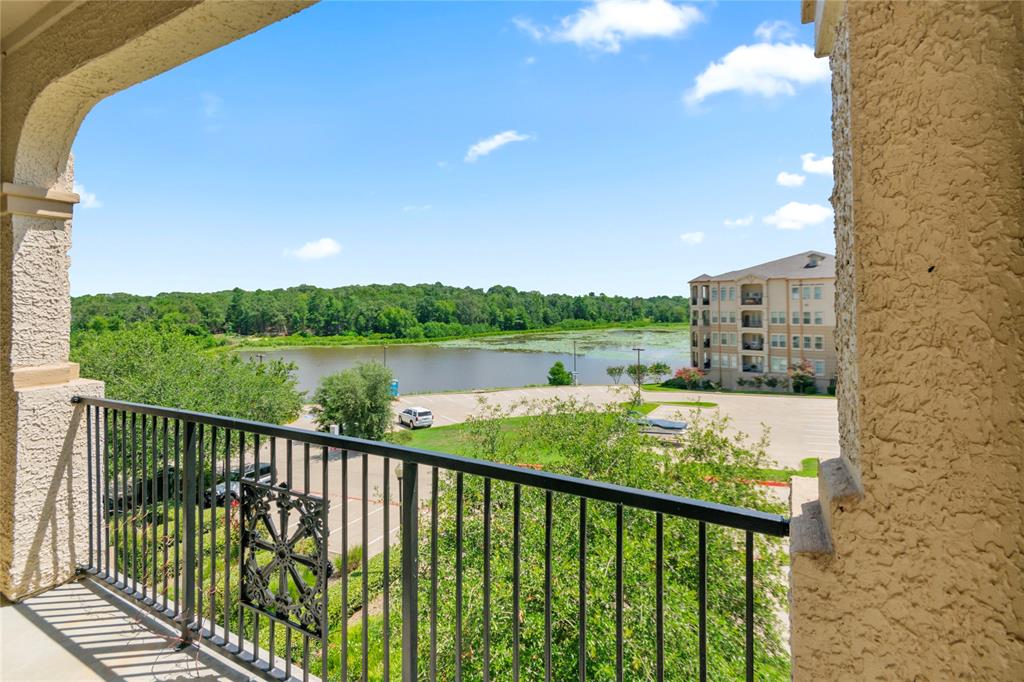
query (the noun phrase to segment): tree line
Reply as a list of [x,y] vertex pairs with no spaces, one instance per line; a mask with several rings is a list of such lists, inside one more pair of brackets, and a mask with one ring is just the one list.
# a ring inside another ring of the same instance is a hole
[[299,335],[322,336],[347,335],[365,336],[382,335],[397,338],[438,338],[499,331],[539,329],[556,326],[583,327],[606,323],[650,321],[655,322],[684,322],[688,320],[688,299],[684,296],[629,297],[590,293],[580,296],[523,291],[509,286],[493,286],[488,289],[460,288],[436,284],[353,285],[327,289],[308,285],[280,289],[247,291],[239,288],[211,293],[172,292],[149,296],[119,293],[78,296],[72,299],[72,331],[102,331],[140,322],[162,322],[193,329],[197,333],[273,336]]

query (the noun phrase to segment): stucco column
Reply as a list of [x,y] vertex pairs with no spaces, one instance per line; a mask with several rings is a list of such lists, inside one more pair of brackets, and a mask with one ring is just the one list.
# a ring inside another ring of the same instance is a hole
[[57,185],[48,189],[10,182],[3,184],[0,206],[2,225],[2,314],[0,320],[3,343],[0,470],[0,592],[14,600],[71,578],[87,544],[86,446],[83,408],[70,404],[72,395],[102,396],[102,382],[79,379],[77,365],[69,362],[70,303],[68,274],[72,208],[79,198],[71,192],[73,171],[69,162]]
[[837,263],[837,334],[842,457],[823,464],[817,499],[798,500],[794,509],[791,584],[793,673],[796,680],[1024,679],[1024,296],[1024,7],[1020,3],[852,2],[805,2],[805,16],[815,20],[818,54],[831,54]]

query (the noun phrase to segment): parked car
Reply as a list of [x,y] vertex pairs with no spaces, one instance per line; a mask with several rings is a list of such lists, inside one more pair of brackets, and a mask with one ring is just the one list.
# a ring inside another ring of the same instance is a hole
[[629,422],[639,425],[645,433],[656,435],[667,435],[678,434],[689,427],[685,422],[663,419],[652,419],[635,410],[631,410],[628,414]]
[[267,485],[273,481],[273,466],[268,462],[260,462],[258,473],[254,464],[246,465],[244,474],[237,469],[233,469],[229,474],[229,481],[223,481],[217,484],[212,497],[209,490],[205,491],[204,500],[206,507],[225,505],[226,497],[233,501],[241,498],[240,484],[241,478],[252,479],[258,476],[256,480]]
[[141,477],[130,483],[119,477],[112,477],[109,481],[111,496],[106,499],[107,516],[130,513],[133,507],[148,510],[149,505],[163,501],[165,481],[169,499],[175,499],[178,483],[177,469],[171,464],[159,471],[154,479],[147,470],[145,477]]
[[411,429],[432,426],[433,420],[433,416],[431,411],[422,407],[411,407],[399,412],[398,419],[399,424],[406,426]]

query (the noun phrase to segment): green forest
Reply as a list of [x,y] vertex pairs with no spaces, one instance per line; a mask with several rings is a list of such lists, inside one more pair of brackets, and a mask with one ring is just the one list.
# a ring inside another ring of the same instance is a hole
[[685,296],[627,297],[591,293],[579,296],[522,291],[510,286],[493,286],[488,289],[460,288],[436,284],[354,285],[328,289],[305,285],[283,289],[247,291],[238,289],[206,293],[165,292],[151,297],[120,293],[88,295],[72,298],[72,332],[105,331],[140,322],[158,322],[191,329],[195,334],[231,334],[243,336],[344,336],[414,339],[450,338],[491,332],[556,328],[581,328],[613,323],[684,322],[688,319],[688,300]]

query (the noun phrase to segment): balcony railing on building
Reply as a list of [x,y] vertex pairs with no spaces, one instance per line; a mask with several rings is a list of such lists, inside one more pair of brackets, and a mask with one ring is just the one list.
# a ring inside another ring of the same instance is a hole
[[[579,576],[578,608],[573,623],[578,641],[579,679],[584,680],[592,651],[614,647],[614,679],[624,680],[623,647],[631,633],[623,626],[627,601],[622,580],[631,566],[623,552],[623,514],[650,514],[654,531],[655,663],[658,679],[665,679],[665,595],[689,594],[690,586],[666,584],[680,576],[664,571],[665,520],[680,519],[698,524],[695,600],[691,606],[698,614],[700,680],[707,678],[708,531],[717,528],[736,533],[745,556],[745,601],[734,617],[745,633],[744,664],[747,680],[755,679],[755,534],[787,536],[790,521],[777,515],[501,464],[376,442],[218,416],[96,398],[74,398],[85,407],[89,549],[82,568],[85,574],[116,588],[136,604],[179,628],[184,642],[200,638],[260,675],[350,680],[350,647],[363,680],[367,679],[371,648],[383,655],[383,680],[391,678],[391,617],[400,618],[395,676],[407,682],[438,679],[438,627],[454,628],[454,679],[460,679],[464,656],[464,595],[471,590],[482,605],[482,650],[471,653],[481,658],[485,679],[490,679],[493,601],[491,524],[512,528],[511,603],[499,605],[516,615],[526,608],[520,586],[523,494],[543,496],[545,549],[543,563],[543,666],[548,680],[552,670],[552,567],[575,561]],[[615,559],[614,632],[588,632],[588,541],[596,541],[592,524],[614,514]],[[369,628],[368,568],[370,541],[368,501],[374,493],[382,498],[383,570],[382,631]],[[467,513],[482,524],[483,584],[463,584],[464,525]],[[574,558],[552,555],[553,502],[579,516]],[[455,544],[454,556],[439,556],[439,482],[454,503]],[[329,580],[347,606],[353,594],[360,596],[361,639],[349,641],[349,617],[328,613]],[[335,576],[327,544],[339,541],[342,558],[355,543],[361,547],[361,579],[351,578],[347,564]],[[438,580],[455,581],[454,623],[438,623]],[[350,530],[349,461],[360,467],[361,515]],[[523,625],[518,617],[510,619],[513,680],[519,677]],[[390,464],[401,464],[397,512],[391,510]],[[371,463],[382,467],[382,490],[372,492],[367,481]],[[340,512],[331,509],[332,486],[340,486]],[[392,513],[396,513],[400,542],[392,549]],[[333,668],[320,653],[337,650]],[[475,495],[467,512],[467,488]],[[392,615],[392,595],[401,607]],[[501,485],[502,498],[491,496]],[[559,616],[558,629],[569,625]]]
[[741,319],[741,326],[745,328],[763,328],[763,318],[758,315],[743,315]]

